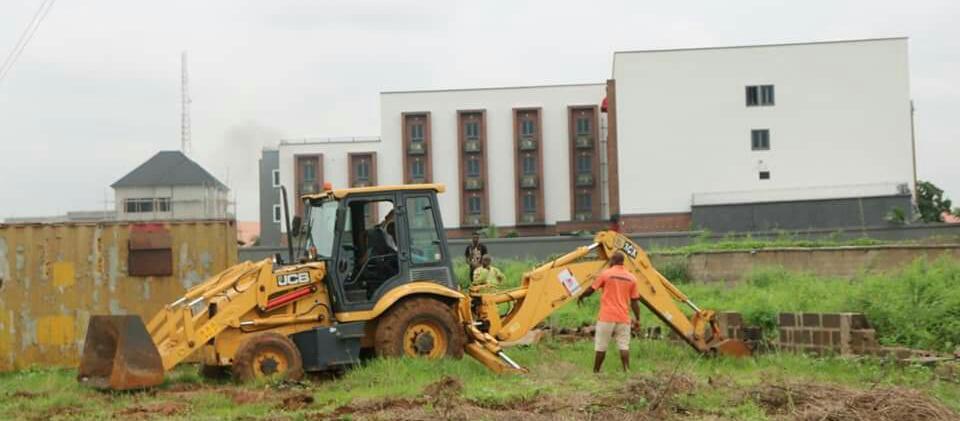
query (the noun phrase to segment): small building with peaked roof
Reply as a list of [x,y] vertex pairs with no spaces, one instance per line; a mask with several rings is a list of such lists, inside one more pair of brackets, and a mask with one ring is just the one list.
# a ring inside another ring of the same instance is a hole
[[228,187],[197,163],[179,151],[161,151],[111,185],[114,190],[117,215],[117,219],[124,220],[216,219],[233,218],[229,211]]

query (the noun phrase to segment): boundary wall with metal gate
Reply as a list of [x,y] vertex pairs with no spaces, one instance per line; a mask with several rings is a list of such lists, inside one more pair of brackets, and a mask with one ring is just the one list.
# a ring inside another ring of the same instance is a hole
[[149,318],[164,305],[181,296],[186,289],[236,263],[237,255],[236,228],[233,220],[197,220],[199,221],[70,223],[56,224],[0,224],[0,372],[36,366],[76,366],[81,351],[89,317],[98,314],[135,314]]

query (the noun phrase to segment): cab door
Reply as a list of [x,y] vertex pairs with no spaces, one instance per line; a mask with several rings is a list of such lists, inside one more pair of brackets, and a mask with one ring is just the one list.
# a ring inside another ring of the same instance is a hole
[[401,261],[405,262],[409,270],[405,282],[427,281],[440,284],[456,290],[460,289],[453,275],[452,260],[447,245],[447,240],[436,194],[431,191],[401,193],[403,215],[406,222],[403,227],[401,239],[405,242],[401,250]]

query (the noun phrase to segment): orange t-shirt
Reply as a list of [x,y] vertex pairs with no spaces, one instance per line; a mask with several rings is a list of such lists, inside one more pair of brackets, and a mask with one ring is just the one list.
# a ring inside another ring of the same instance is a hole
[[602,322],[623,323],[630,323],[628,307],[631,299],[640,299],[636,284],[636,279],[633,274],[626,270],[622,265],[609,267],[602,271],[592,285],[594,290],[602,290],[598,320]]

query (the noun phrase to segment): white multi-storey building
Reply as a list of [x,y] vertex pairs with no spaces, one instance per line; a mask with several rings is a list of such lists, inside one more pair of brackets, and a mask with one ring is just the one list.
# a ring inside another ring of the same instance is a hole
[[500,88],[385,92],[381,94],[381,138],[280,143],[280,182],[298,195],[330,182],[335,186],[436,182],[448,185],[440,203],[445,225],[458,235],[489,224],[528,235],[603,228],[615,219],[628,231],[670,231],[704,227],[715,231],[820,228],[879,225],[893,208],[910,211],[915,172],[906,38],[694,49],[615,52],[612,77],[604,83]]

